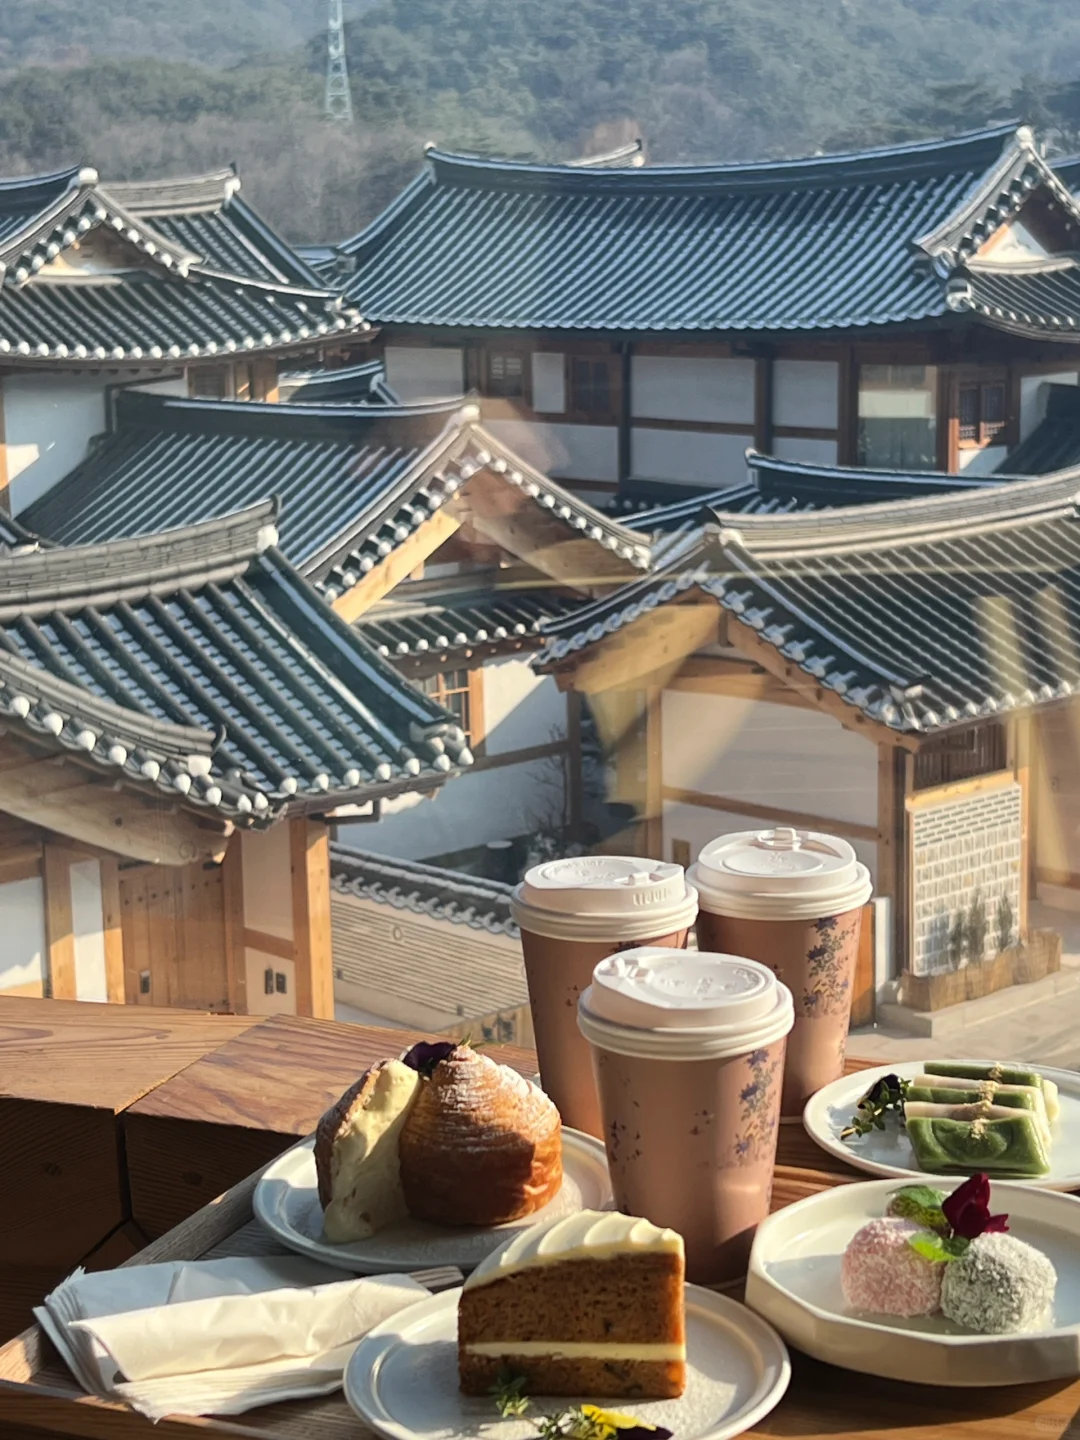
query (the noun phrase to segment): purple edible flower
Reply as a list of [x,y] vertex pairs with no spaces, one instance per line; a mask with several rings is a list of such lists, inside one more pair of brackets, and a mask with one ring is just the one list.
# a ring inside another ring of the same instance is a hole
[[429,1078],[437,1066],[457,1048],[457,1041],[429,1042],[423,1041],[414,1045],[401,1057],[402,1063]]

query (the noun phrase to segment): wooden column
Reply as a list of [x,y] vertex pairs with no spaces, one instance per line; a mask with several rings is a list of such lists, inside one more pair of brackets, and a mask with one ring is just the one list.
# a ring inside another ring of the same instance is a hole
[[271,358],[254,361],[252,372],[255,391],[254,398],[265,402],[276,403],[279,399],[278,376],[277,362]]
[[299,819],[290,822],[290,834],[297,1013],[319,1019],[334,1019],[334,1007],[330,904],[329,837],[327,827],[321,822]]
[[243,836],[234,832],[222,863],[224,945],[229,1008],[237,1014],[246,1014],[248,1010],[247,977],[244,931],[245,927],[242,855]]
[[620,399],[618,423],[618,485],[620,490],[624,490],[632,474],[632,434],[633,412],[632,389],[632,343],[626,340],[620,347]]
[[1032,774],[1032,742],[1034,718],[1031,714],[1022,714],[1012,718],[1008,729],[1009,765],[1021,789],[1021,844],[1019,912],[1017,923],[1021,936],[1027,933],[1029,914],[1029,904],[1032,887]]
[[773,442],[774,378],[774,360],[771,352],[757,356],[755,363],[755,449],[764,454],[771,454]]
[[840,363],[838,421],[838,464],[845,466],[856,466],[858,458],[858,367],[854,346],[848,345],[843,347]]
[[45,845],[44,854],[45,929],[48,956],[48,994],[51,998],[72,1000],[76,999],[76,978],[72,910],[69,868],[71,861],[71,854],[59,846]]
[[118,862],[115,857],[101,857],[99,861],[102,909],[102,926],[108,1002],[112,1004],[123,1004],[127,998],[126,991],[123,942],[121,923],[121,906]]
[[582,724],[582,697],[578,691],[568,691],[566,695],[567,717],[567,819],[570,841],[581,841],[583,825]]
[[664,860],[663,790],[662,689],[653,685],[647,690],[645,720],[645,846],[648,858]]

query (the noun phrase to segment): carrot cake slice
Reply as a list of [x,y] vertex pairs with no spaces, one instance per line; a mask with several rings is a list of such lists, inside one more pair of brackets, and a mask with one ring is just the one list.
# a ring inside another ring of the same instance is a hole
[[684,1250],[682,1236],[644,1220],[612,1212],[587,1211],[522,1231],[478,1266],[466,1281],[458,1304],[459,1386],[466,1395],[487,1395],[501,1375],[524,1376],[524,1392],[535,1395],[642,1398],[670,1398],[682,1395],[686,1381]]

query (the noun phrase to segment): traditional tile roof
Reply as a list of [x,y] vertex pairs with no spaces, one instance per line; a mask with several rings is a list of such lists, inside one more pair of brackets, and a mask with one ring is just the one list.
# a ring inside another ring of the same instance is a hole
[[647,503],[644,495],[628,499],[614,508],[639,530],[653,534],[682,530],[700,524],[703,513],[715,509],[730,513],[779,513],[794,506],[794,501],[766,499],[751,478],[739,485],[714,490],[692,487],[666,486],[665,482],[658,482],[654,490],[672,489],[681,494],[680,498],[668,504]]
[[1001,468],[1012,475],[1040,475],[1080,465],[1080,387],[1073,385],[1050,385],[1048,389],[1046,414],[1027,438],[1006,457]]
[[[288,372],[279,376],[278,385],[280,399],[288,403],[307,404],[399,404],[399,399],[387,382],[385,367],[381,359],[373,359],[359,364],[334,369]],[[456,397],[460,403],[463,397]]]
[[352,894],[399,910],[405,910],[456,925],[517,938],[520,932],[510,913],[511,885],[415,861],[396,858],[335,843],[330,848],[331,879],[336,892]]
[[0,710],[9,729],[72,754],[130,784],[250,823],[267,824],[286,809],[322,812],[405,790],[437,786],[471,758],[452,716],[408,685],[313,593],[276,547],[276,505],[268,501],[238,514],[140,539],[76,548],[54,548],[0,557]]
[[713,528],[688,537],[660,574],[612,599],[556,628],[536,664],[549,668],[637,618],[644,611],[693,590],[714,597],[733,620],[752,631],[783,663],[794,666],[871,720],[900,733],[918,735],[1069,697],[1080,689],[1080,532],[1076,512],[1080,469],[964,492],[847,509],[774,516],[717,517]]
[[999,324],[994,289],[1007,281],[980,277],[971,306],[962,303],[958,280],[974,251],[1041,186],[1071,222],[1080,215],[1068,190],[1042,158],[1029,130],[1004,126],[953,139],[801,160],[737,165],[590,169],[489,160],[430,150],[422,174],[377,220],[340,249],[356,270],[345,291],[369,319],[386,324],[643,333],[670,331],[778,332],[863,328],[941,320],[968,307],[987,323]]
[[[909,499],[966,490],[977,490],[1001,484],[1006,477],[1001,475],[979,476],[937,472],[881,470],[819,465],[782,459],[751,450],[746,453],[751,482],[761,501],[759,508],[747,503],[741,513],[768,513],[765,507],[771,504],[784,509],[815,510]],[[714,508],[734,514],[730,505],[724,504],[721,491]],[[1016,478],[1010,463],[1010,478]]]
[[521,461],[479,426],[477,408],[456,401],[410,405],[348,406],[187,400],[128,391],[118,398],[116,431],[92,450],[87,459],[20,517],[32,529],[64,544],[80,544],[192,523],[275,494],[282,500],[281,549],[332,600],[381,563],[444,505],[451,505],[480,471],[529,500],[553,537],[594,542],[599,556],[608,551],[622,570],[648,567],[647,538],[597,511]]
[[542,643],[541,630],[547,623],[568,615],[586,603],[581,596],[546,587],[520,585],[501,589],[496,585],[470,591],[459,589],[418,598],[409,596],[408,587],[370,609],[357,624],[365,639],[382,655],[393,660],[442,659],[453,664],[459,657],[489,656],[538,648]]
[[313,350],[323,337],[360,330],[365,322],[238,198],[239,180],[231,170],[185,180],[102,185],[95,170],[83,168],[45,177],[0,181],[0,354],[16,364],[62,363],[63,367],[204,359],[234,354]]

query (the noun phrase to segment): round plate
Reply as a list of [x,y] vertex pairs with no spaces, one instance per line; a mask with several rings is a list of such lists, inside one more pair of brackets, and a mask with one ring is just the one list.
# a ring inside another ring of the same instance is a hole
[[562,1132],[564,1182],[558,1195],[547,1206],[519,1220],[495,1227],[475,1228],[441,1227],[410,1218],[380,1231],[366,1241],[332,1244],[323,1233],[323,1212],[318,1200],[313,1138],[284,1153],[267,1168],[258,1183],[253,1200],[253,1212],[262,1225],[290,1249],[360,1274],[394,1273],[448,1265],[468,1272],[519,1230],[587,1209],[600,1210],[612,1207],[613,1199],[603,1142],[565,1127]]
[[[892,1074],[908,1080],[922,1073],[924,1061],[911,1061],[859,1071],[835,1081],[814,1094],[803,1111],[803,1124],[808,1134],[822,1149],[871,1175],[908,1178],[922,1175],[903,1127],[893,1117],[887,1120],[885,1130],[841,1141],[840,1133],[851,1121],[859,1101],[879,1078]],[[1036,1072],[1058,1085],[1061,1113],[1052,1128],[1051,1169],[1047,1175],[1024,1179],[1023,1183],[1040,1188],[1062,1190],[1080,1189],[1080,1074],[1022,1062],[1008,1062]]]
[[[527,1417],[500,1420],[491,1399],[464,1397],[458,1389],[457,1352],[457,1302],[460,1291],[454,1289],[407,1308],[371,1331],[360,1343],[345,1370],[344,1391],[351,1408],[378,1433],[393,1440],[499,1440],[535,1440],[536,1429]],[[784,1344],[772,1328],[735,1301],[695,1286],[686,1286],[688,1373],[687,1391],[677,1400],[630,1402],[581,1397],[673,1431],[678,1440],[730,1440],[754,1425],[777,1405],[790,1381],[790,1362]],[[536,1399],[531,1410],[538,1414],[554,1412],[574,1403],[571,1399]]]
[[[842,1253],[852,1237],[865,1223],[884,1214],[888,1197],[898,1189],[896,1180],[845,1184],[795,1203],[772,1215],[759,1227],[752,1250],[746,1295],[748,1305],[770,1321],[793,1346],[817,1359],[865,1374],[926,1384],[956,1386],[997,1386],[1080,1376],[1080,1199],[1011,1182],[992,1183],[991,1211],[1008,1213],[1010,1232],[1044,1252],[1054,1264],[1058,1278],[1053,1329],[1030,1334],[980,1335],[965,1331],[940,1315],[913,1319],[867,1316],[849,1310],[839,1282]],[[963,1176],[929,1180],[935,1187],[948,1192],[964,1182]]]

